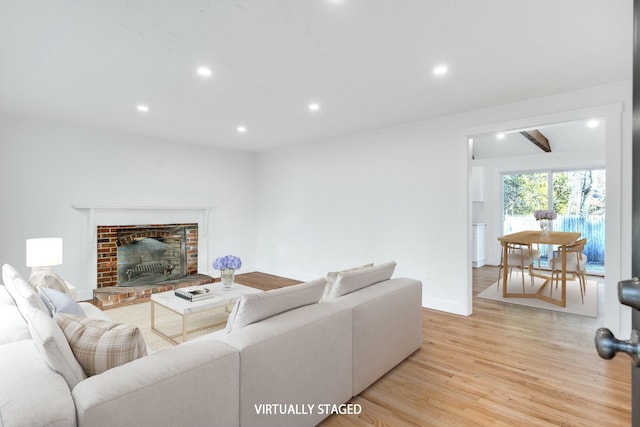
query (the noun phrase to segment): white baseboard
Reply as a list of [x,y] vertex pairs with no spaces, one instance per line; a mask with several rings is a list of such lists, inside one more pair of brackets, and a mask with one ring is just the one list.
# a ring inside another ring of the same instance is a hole
[[432,309],[449,313],[467,316],[471,315],[472,313],[467,311],[466,307],[463,307],[460,303],[455,301],[436,298],[422,296],[422,307]]

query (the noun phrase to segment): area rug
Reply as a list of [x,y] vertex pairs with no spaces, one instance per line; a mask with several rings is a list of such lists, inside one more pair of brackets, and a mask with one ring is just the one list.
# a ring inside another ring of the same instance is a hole
[[[150,323],[150,302],[144,302],[106,310],[105,314],[115,322],[136,325],[141,331],[147,346],[150,352],[161,350],[174,345],[151,330]],[[224,328],[228,315],[224,307],[189,316],[187,325],[189,330],[203,328],[187,334],[187,341],[217,330]],[[182,330],[182,317],[156,304],[155,311],[155,327],[168,335],[181,334]],[[182,339],[181,335],[176,338],[179,343]]]
[[[561,312],[591,317],[597,317],[598,297],[598,281],[592,279],[587,281],[586,289],[586,293],[584,297],[584,304],[582,304],[580,295],[579,282],[576,280],[567,280],[567,288],[566,307],[564,308],[537,298],[502,297],[502,280],[500,283],[500,289],[497,291],[497,282],[477,295],[477,297],[510,304],[514,304]],[[531,286],[530,277],[525,274],[525,293],[535,294],[543,283],[544,279],[534,277],[534,286]],[[508,291],[522,293],[522,275],[514,273],[508,284]],[[561,284],[556,291],[554,284],[553,294],[553,298],[559,298],[561,290]],[[549,291],[550,285],[545,290],[545,295],[549,296]]]

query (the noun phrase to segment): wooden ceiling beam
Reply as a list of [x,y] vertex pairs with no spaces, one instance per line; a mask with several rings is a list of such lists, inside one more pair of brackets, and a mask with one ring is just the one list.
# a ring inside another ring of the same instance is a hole
[[529,140],[537,146],[542,150],[546,152],[550,152],[552,151],[548,140],[541,132],[536,129],[532,130],[519,132],[519,133]]

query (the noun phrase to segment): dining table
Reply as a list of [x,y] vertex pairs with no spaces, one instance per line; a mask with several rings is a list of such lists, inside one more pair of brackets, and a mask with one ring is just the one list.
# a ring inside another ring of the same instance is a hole
[[530,270],[533,276],[545,279],[544,283],[540,287],[536,293],[514,292],[509,292],[507,284],[509,268],[503,268],[503,297],[537,298],[562,307],[566,307],[566,283],[567,279],[566,268],[566,248],[578,240],[581,234],[578,232],[548,231],[526,230],[498,237],[503,249],[503,266],[508,266],[509,244],[531,245],[535,244],[550,245],[558,246],[562,266],[561,277],[561,291],[559,299],[553,298],[544,294],[546,287],[549,286],[552,280],[552,276],[539,272],[535,274]]

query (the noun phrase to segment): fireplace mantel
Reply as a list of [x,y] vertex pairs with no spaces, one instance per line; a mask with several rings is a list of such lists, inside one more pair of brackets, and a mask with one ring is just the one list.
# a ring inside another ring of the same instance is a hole
[[90,230],[95,230],[97,225],[105,225],[97,223],[96,215],[100,213],[114,212],[147,212],[149,213],[161,211],[189,211],[196,212],[200,215],[199,228],[199,233],[200,237],[206,237],[208,234],[208,225],[210,212],[218,208],[213,206],[191,205],[95,205],[83,203],[77,203],[70,205],[76,210],[88,212],[88,221],[87,226],[89,231],[87,234],[87,243],[93,243],[95,238],[95,233]]
[[137,225],[194,223],[198,224],[198,252],[199,256],[198,271],[207,271],[207,267],[209,240],[209,222],[219,208],[214,206],[198,205],[150,205],[105,204],[75,203],[70,206],[81,214],[83,223],[82,230],[82,260],[83,276],[92,289],[97,289],[97,226]]
[[100,205],[78,204],[72,204],[73,209],[102,209],[106,210],[110,209],[119,210],[212,210],[217,207],[209,206],[175,205]]

